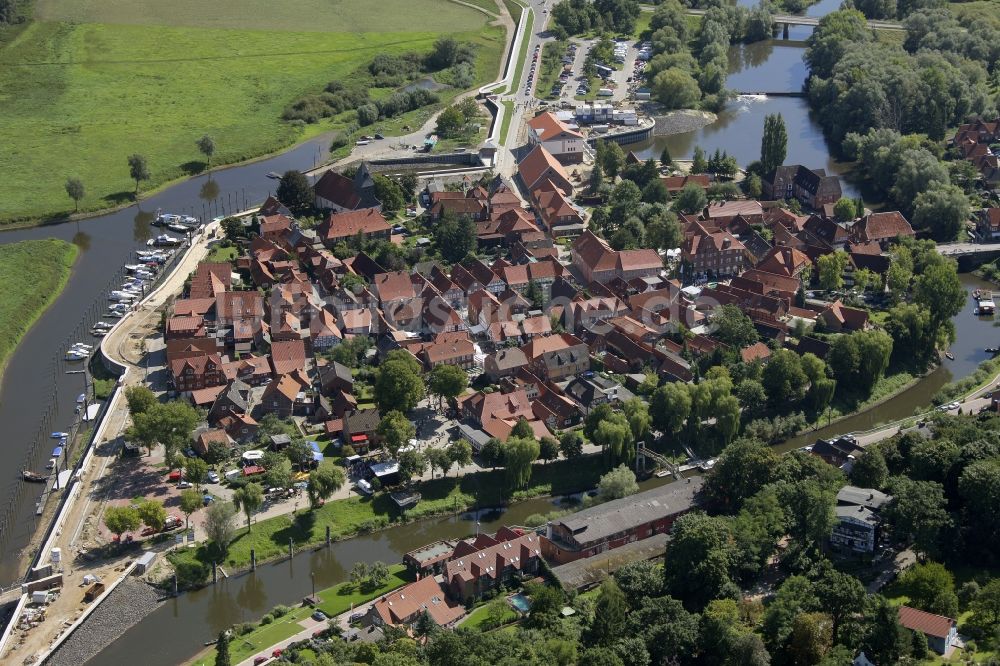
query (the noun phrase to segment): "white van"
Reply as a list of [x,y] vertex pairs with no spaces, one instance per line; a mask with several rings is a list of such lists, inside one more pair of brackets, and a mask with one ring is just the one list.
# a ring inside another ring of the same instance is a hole
[[356,482],[355,486],[360,493],[367,495],[371,495],[373,492],[372,486],[368,481],[361,479]]
[[603,97],[608,97],[613,96],[614,92],[608,88],[602,88],[598,91],[597,95]]
[[237,469],[232,469],[234,470],[227,470],[224,475],[227,481],[232,481],[240,477],[241,471]]

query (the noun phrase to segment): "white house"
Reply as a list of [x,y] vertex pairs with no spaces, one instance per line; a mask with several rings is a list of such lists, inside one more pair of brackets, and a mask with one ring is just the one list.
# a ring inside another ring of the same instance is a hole
[[528,121],[529,141],[532,145],[540,144],[552,155],[562,163],[582,163],[584,154],[584,137],[578,130],[571,127],[549,112],[544,112]]

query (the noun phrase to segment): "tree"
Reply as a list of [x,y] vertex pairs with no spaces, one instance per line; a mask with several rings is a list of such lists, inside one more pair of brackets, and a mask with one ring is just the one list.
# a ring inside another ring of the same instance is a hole
[[404,479],[406,483],[410,482],[414,476],[422,476],[427,466],[427,460],[423,453],[415,450],[408,450],[399,454],[398,459],[400,477]]
[[654,428],[668,435],[673,435],[680,431],[691,412],[692,404],[691,396],[684,385],[675,383],[667,383],[654,390],[650,402],[650,414]]
[[751,633],[737,635],[732,642],[729,656],[726,663],[735,666],[770,666],[771,658],[762,640],[757,634]]
[[763,187],[761,177],[755,173],[750,173],[747,177],[744,183],[744,189],[748,197],[755,199],[761,199],[763,192]]
[[476,225],[468,215],[457,216],[450,214],[444,214],[432,231],[435,243],[443,258],[450,262],[458,262],[475,251],[477,244]]
[[588,182],[588,191],[592,194],[597,194],[599,193],[604,182],[604,171],[600,164],[595,164],[590,174]]
[[191,433],[199,421],[199,414],[189,403],[179,400],[166,403],[155,403],[143,412],[133,415],[133,423],[126,432],[126,438],[144,446],[151,452],[155,444],[162,444],[165,450],[165,458],[170,469],[176,465],[175,453],[185,447],[190,440]]
[[664,204],[669,201],[670,195],[663,181],[656,179],[647,183],[642,190],[642,201],[649,204],[658,203]]
[[678,67],[672,67],[656,74],[652,81],[652,89],[653,95],[667,110],[692,108],[696,106],[701,96],[701,92],[697,81],[686,71]]
[[480,452],[480,455],[484,463],[488,465],[492,468],[503,464],[505,452],[503,443],[498,438],[490,438],[483,446]]
[[350,580],[355,587],[359,588],[364,581],[368,578],[368,566],[366,562],[362,561],[359,561],[354,563],[350,572]]
[[232,499],[234,507],[238,510],[243,510],[246,516],[248,529],[248,534],[251,530],[251,518],[252,514],[259,510],[263,503],[263,489],[258,483],[248,483],[248,484],[234,491]]
[[592,645],[599,646],[609,646],[622,637],[625,628],[627,607],[624,595],[612,577],[602,583],[600,592],[595,603],[594,614],[587,641]]
[[996,628],[1000,623],[1000,578],[992,578],[980,591],[976,597],[970,604],[971,616],[969,620],[970,624],[980,629],[985,633]]
[[312,466],[313,458],[313,452],[311,448],[303,439],[296,437],[284,451],[285,455],[291,464],[301,469],[306,469]]
[[216,545],[220,553],[225,554],[235,534],[235,528],[233,520],[237,509],[230,502],[214,502],[208,508],[204,528],[209,540]]
[[756,494],[765,486],[775,480],[778,457],[770,447],[764,443],[753,439],[741,439],[734,442],[723,450],[705,481],[704,492],[707,504],[727,514],[736,513],[745,501]]
[[855,202],[851,199],[846,197],[842,197],[834,204],[834,215],[838,221],[847,222],[855,219],[856,209]]
[[519,417],[508,435],[512,437],[527,439],[535,439],[534,431],[530,423],[523,417]]
[[634,454],[634,449],[629,444],[633,441],[631,427],[623,414],[614,413],[599,423],[591,438],[594,443],[601,446],[606,459],[611,464],[630,461]]
[[817,262],[819,283],[822,289],[830,291],[842,288],[844,272],[849,262],[849,258],[846,252],[842,250],[838,250],[834,252],[825,254],[819,257]]
[[793,351],[782,349],[773,353],[762,374],[762,383],[773,405],[781,406],[789,405],[799,401],[803,396],[807,379],[801,365],[800,357]]
[[181,491],[180,499],[180,509],[185,515],[185,529],[189,528],[189,520],[191,515],[202,507],[203,503],[203,499],[200,492],[192,488]]
[[676,520],[671,531],[672,540],[666,554],[664,570],[665,588],[670,595],[680,599],[688,610],[698,611],[704,608],[711,600],[721,598],[735,592],[734,586],[728,574],[732,556],[732,535],[730,525],[725,518],[698,513],[687,513]]
[[958,601],[954,586],[954,577],[941,563],[931,561],[924,563],[917,563],[901,575],[898,583],[906,591],[909,598],[909,605],[928,612],[949,617],[956,617],[958,613]]
[[[381,409],[386,411],[397,410],[404,413],[411,411],[424,395],[424,384],[420,374],[419,363],[410,355],[409,359],[403,356],[390,353],[386,360],[377,368],[374,389],[375,400]],[[401,352],[408,355],[410,352]]]
[[506,482],[508,487],[512,489],[523,489],[527,487],[531,476],[532,464],[538,457],[540,450],[538,442],[533,439],[511,437],[503,448],[503,454]]
[[214,666],[231,666],[231,660],[229,648],[230,641],[228,632],[222,629],[219,633],[216,643],[216,652]]
[[604,500],[610,500],[619,499],[637,493],[639,489],[635,475],[632,471],[623,464],[602,475],[598,483],[599,497]]
[[823,657],[833,644],[832,627],[832,620],[826,613],[801,613],[795,617],[792,623],[792,629],[789,647],[795,664],[817,664]]
[[583,437],[576,431],[566,431],[560,436],[559,443],[560,451],[564,458],[568,459],[573,459],[582,455],[583,443]]
[[739,307],[731,304],[726,304],[716,309],[711,321],[715,328],[715,337],[725,344],[739,348],[747,347],[757,342],[759,337],[751,319],[741,311]]
[[394,180],[388,177],[376,174],[373,178],[375,196],[382,204],[383,211],[390,213],[394,213],[404,207],[406,200],[404,193],[398,183]]
[[443,364],[433,367],[428,380],[428,390],[433,394],[446,399],[452,399],[463,393],[468,385],[468,376],[462,368],[451,364]]
[[661,166],[665,169],[670,169],[673,165],[673,161],[668,148],[665,144],[660,156],[660,162]]
[[452,462],[446,449],[438,448],[431,448],[426,451],[425,455],[433,478],[435,469],[441,470],[443,474],[451,467]]
[[739,431],[741,415],[740,402],[735,396],[727,395],[715,401],[713,409],[716,421],[715,427],[722,448],[726,448]]
[[375,561],[370,566],[368,570],[368,578],[373,588],[382,588],[386,583],[389,576],[389,570],[387,565],[380,561]]
[[304,213],[309,211],[313,208],[315,200],[313,190],[308,180],[304,174],[296,170],[288,170],[281,177],[276,193],[277,198],[294,213]]
[[703,151],[698,145],[694,149],[692,159],[692,164],[690,172],[693,174],[702,174],[708,171],[708,164]]
[[785,159],[787,151],[787,133],[782,114],[768,114],[765,118],[762,138],[760,163],[763,173],[767,174],[777,167],[782,165]]
[[624,165],[625,159],[624,151],[618,143],[601,140],[597,142],[595,153],[596,162],[600,165],[607,176],[613,179],[618,176],[619,172]]
[[541,438],[539,445],[539,459],[543,460],[547,462],[554,460],[559,457],[559,441],[552,437],[546,436]]
[[735,386],[735,394],[743,408],[743,413],[747,415],[748,420],[759,416],[766,407],[767,403],[767,395],[763,386],[759,381],[752,379],[745,379]]
[[103,522],[110,532],[120,539],[122,534],[136,530],[141,525],[141,518],[138,510],[131,506],[110,506],[105,509],[103,517]]
[[134,416],[146,412],[158,402],[156,396],[151,389],[144,385],[135,385],[126,388],[125,395],[130,414]]
[[138,504],[137,509],[138,514],[143,524],[157,532],[161,531],[165,525],[167,514],[162,502],[152,499],[145,499]]
[[196,142],[198,149],[206,158],[206,165],[209,167],[216,148],[214,139],[210,135],[205,134]]
[[969,200],[961,188],[953,185],[940,185],[919,194],[914,203],[913,223],[916,227],[929,230],[934,239],[941,241],[952,241],[958,236],[964,222],[969,218],[970,212]]
[[447,451],[449,462],[449,466],[454,465],[460,468],[468,465],[472,463],[472,447],[466,440],[461,439],[448,446]]
[[886,512],[888,518],[900,535],[909,535],[913,538],[915,550],[933,556],[939,552],[941,532],[953,524],[948,512],[943,486],[939,483],[931,481],[916,481],[900,477],[890,480],[889,485],[893,499]]
[[879,286],[882,278],[874,272],[865,268],[860,269],[856,269],[853,276],[855,288],[862,292],[863,292],[872,286]]
[[465,118],[461,111],[455,106],[450,106],[442,111],[439,115],[437,120],[436,131],[439,135],[445,138],[455,138],[460,135],[465,126]]
[[81,179],[74,177],[69,177],[65,183],[65,189],[68,196],[75,202],[75,210],[79,212],[79,203],[85,196],[85,188]]
[[208,472],[208,464],[203,460],[196,457],[185,459],[184,466],[185,476],[187,480],[194,483],[197,488],[204,482]]
[[377,429],[377,433],[381,440],[383,445],[394,458],[397,454],[399,449],[407,445],[410,439],[415,438],[416,430],[414,424],[400,412],[395,409],[386,413],[382,418]]
[[701,212],[707,204],[707,197],[704,190],[696,184],[690,183],[684,187],[678,195],[673,205],[674,210],[688,214],[696,214]]
[[879,664],[894,664],[899,662],[900,658],[908,654],[909,652],[903,627],[899,624],[897,608],[880,595],[876,595],[873,604],[874,608],[869,611],[873,620],[868,623],[868,632],[862,644],[864,650],[868,658]]
[[148,167],[146,159],[142,154],[134,154],[128,157],[128,164],[131,179],[136,182],[135,194],[138,195],[139,186],[142,181],[149,180],[151,176]]
[[851,482],[858,487],[880,489],[884,486],[888,478],[888,467],[882,453],[876,448],[870,447],[856,460],[851,471]]
[[336,467],[322,467],[309,473],[307,492],[311,506],[316,507],[321,501],[325,501],[344,485],[346,478],[343,470]]

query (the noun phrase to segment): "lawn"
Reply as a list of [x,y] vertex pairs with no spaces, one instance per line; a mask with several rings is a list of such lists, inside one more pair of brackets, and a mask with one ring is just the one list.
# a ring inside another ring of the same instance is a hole
[[220,244],[216,244],[210,251],[204,262],[209,262],[228,263],[233,261],[237,258],[239,251],[235,245],[225,246],[225,247]]
[[[420,503],[402,515],[386,493],[378,493],[373,497],[354,497],[330,502],[315,510],[303,510],[295,514],[275,517],[254,523],[252,531],[248,532],[242,519],[238,523],[237,536],[221,564],[237,569],[249,566],[251,548],[255,550],[258,563],[287,554],[289,538],[299,549],[324,542],[326,525],[331,526],[331,537],[335,540],[385,527],[392,521],[412,519],[463,511],[476,506],[495,506],[503,500],[520,500],[535,496],[564,494],[594,487],[605,468],[599,456],[590,456],[570,461],[563,460],[547,464],[535,464],[529,488],[512,493],[503,490],[503,470],[484,471],[459,477],[441,477],[421,483],[416,487],[422,495]],[[177,566],[194,574],[181,576],[190,582],[209,575],[211,563],[216,558],[214,548],[201,544],[195,549],[184,549],[170,554],[170,560]]]
[[[489,621],[490,601],[474,609],[461,624],[461,627],[480,631],[493,629],[494,627],[490,626]],[[503,601],[506,609],[498,626],[502,626],[517,620],[519,616],[509,605],[506,601]],[[484,623],[487,627],[484,629]]]
[[[311,607],[296,607],[285,615],[268,624],[262,624],[252,631],[233,640],[230,647],[231,663],[237,664],[259,651],[303,631],[298,622],[310,616],[313,611]],[[412,577],[402,563],[389,566],[389,578],[383,586],[363,591],[351,582],[345,582],[318,592],[322,603],[317,607],[329,617],[334,617],[370,600],[413,581]],[[215,648],[203,653],[191,663],[195,666],[212,666],[215,662]]]
[[506,145],[507,137],[515,110],[513,101],[504,101],[501,102],[505,108],[505,113],[499,135],[499,141],[500,145]]
[[[552,86],[556,83],[563,69],[562,58],[566,52],[567,42],[563,41],[546,42],[542,50],[541,63],[538,69],[538,80],[536,92],[536,97],[547,99],[555,98],[551,93]],[[566,85],[573,85],[572,80]]]
[[121,0],[42,0],[36,11],[40,18],[0,45],[0,94],[5,112],[0,117],[0,140],[7,149],[6,169],[0,182],[0,221],[61,215],[73,210],[63,187],[66,177],[80,177],[87,190],[80,209],[100,209],[129,201],[136,184],[129,179],[126,157],[134,152],[146,155],[152,178],[141,186],[144,191],[205,168],[194,141],[206,132],[214,137],[218,148],[212,164],[233,163],[278,150],[314,135],[349,124],[354,115],[303,127],[279,119],[286,105],[304,94],[318,92],[332,79],[346,80],[379,53],[427,52],[443,33],[478,45],[477,85],[494,78],[504,41],[502,28],[488,25],[484,13],[444,0],[385,0],[376,12],[362,0],[312,0],[286,5],[254,0],[248,2],[178,3],[128,2]]
[[61,240],[48,239],[22,241],[0,246],[0,283],[7,287],[0,298],[0,378],[3,373],[7,360],[21,339],[61,291],[67,282],[78,251],[75,245]]

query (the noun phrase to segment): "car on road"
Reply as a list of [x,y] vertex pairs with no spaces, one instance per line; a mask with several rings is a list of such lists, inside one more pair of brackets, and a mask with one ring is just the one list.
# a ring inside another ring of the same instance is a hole
[[188,481],[183,480],[177,483],[177,488],[180,489],[185,489],[190,488],[192,487],[192,483]]
[[384,135],[380,133],[376,133],[374,136],[374,139],[378,140],[382,140],[384,139]]
[[207,478],[210,483],[218,483],[220,479],[218,473],[214,471],[208,471]]
[[259,656],[255,658],[253,662],[254,666],[258,666],[265,663],[269,660],[269,658],[265,656]]
[[271,656],[274,658],[279,658],[282,654],[283,650],[280,648],[278,648],[273,651]]

